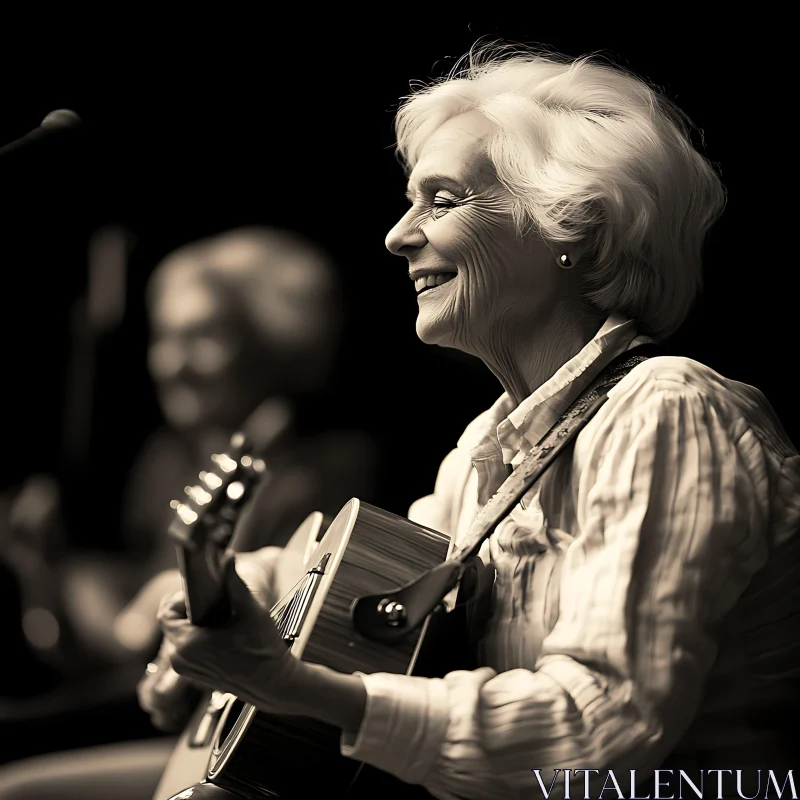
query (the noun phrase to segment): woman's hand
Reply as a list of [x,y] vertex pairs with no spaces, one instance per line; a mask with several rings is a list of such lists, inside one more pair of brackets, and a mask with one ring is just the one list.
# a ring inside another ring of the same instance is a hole
[[170,659],[175,649],[169,642],[164,641],[157,657],[148,667],[146,673],[137,687],[138,700],[141,708],[149,714],[152,723],[157,729],[170,733],[178,732],[187,724],[200,698],[200,688],[176,672],[171,666]]
[[[152,724],[158,729],[168,732],[178,731],[186,725],[199,699],[201,687],[175,671],[170,662],[176,651],[174,645],[165,639],[157,656],[148,668],[137,689],[140,706],[150,715]],[[180,593],[181,579],[179,570],[169,570],[154,577],[145,585],[134,600],[117,619],[117,634],[131,650],[134,644],[141,647],[141,641],[133,643],[134,635],[143,627],[149,631],[151,624],[159,635],[158,609],[165,598]],[[238,554],[236,562],[237,572],[260,604],[268,607],[272,605],[275,565],[280,555],[278,548],[267,547],[254,552]]]
[[251,555],[239,554],[227,562],[224,574],[230,602],[234,613],[232,621],[223,628],[211,629],[195,627],[186,618],[183,594],[179,592],[164,601],[159,612],[159,620],[167,643],[172,649],[169,654],[172,667],[185,679],[225,693],[230,693],[268,713],[312,718],[349,732],[358,731],[366,705],[366,691],[360,676],[342,674],[324,666],[303,662],[292,655],[277,630],[270,613],[274,600],[273,580],[262,583],[275,565],[275,548],[265,548]]
[[228,560],[224,570],[224,578],[234,617],[229,624],[217,629],[195,627],[187,620],[183,592],[177,592],[163,601],[159,614],[159,619],[169,650],[169,659],[173,669],[187,680],[224,692],[233,694],[265,711],[282,714],[297,714],[305,705],[303,693],[309,666],[292,656],[271,618],[272,593],[266,587],[247,586],[236,570],[236,557]]
[[[161,634],[158,621],[158,611],[164,598],[179,592],[182,586],[182,580],[178,569],[169,569],[161,572],[149,579],[132,600],[117,616],[114,623],[114,633],[117,641],[128,653],[139,654],[154,646]],[[283,556],[279,547],[265,547],[256,551],[238,554],[236,560],[236,570],[245,583],[264,605],[273,605],[275,592],[273,587],[277,580],[275,566]]]

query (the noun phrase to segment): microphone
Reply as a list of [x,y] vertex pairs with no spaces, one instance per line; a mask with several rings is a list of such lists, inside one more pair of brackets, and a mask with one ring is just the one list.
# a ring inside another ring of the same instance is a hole
[[68,131],[73,131],[81,126],[82,122],[80,118],[74,111],[66,109],[60,109],[50,112],[38,127],[24,136],[0,148],[0,157],[17,153]]

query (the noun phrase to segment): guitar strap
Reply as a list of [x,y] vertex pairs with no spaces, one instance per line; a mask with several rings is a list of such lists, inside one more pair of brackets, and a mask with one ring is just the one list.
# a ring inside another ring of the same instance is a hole
[[450,561],[465,562],[476,555],[482,545],[517,502],[519,502],[555,459],[586,425],[605,402],[609,392],[633,367],[655,355],[656,345],[647,344],[630,349],[609,363],[591,384],[560,418],[505,481],[475,519],[463,541],[450,556]]
[[[447,560],[411,583],[393,592],[360,598],[353,605],[353,622],[357,630],[368,638],[385,641],[397,640],[421,624],[455,586],[486,540],[514,506],[518,503],[556,458],[577,435],[607,400],[608,392],[638,364],[663,352],[657,345],[649,343],[631,348],[609,363],[516,468],[478,515],[461,543]],[[389,602],[403,606],[404,616],[402,624],[389,624],[385,609]]]

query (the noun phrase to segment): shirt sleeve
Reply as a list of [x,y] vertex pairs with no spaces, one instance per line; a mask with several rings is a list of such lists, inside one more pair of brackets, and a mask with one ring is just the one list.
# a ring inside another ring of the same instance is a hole
[[[766,461],[761,446],[742,419],[732,420],[705,395],[679,382],[668,381],[641,397],[632,392],[603,422],[586,428],[576,461],[583,465],[574,482],[579,534],[566,553],[562,570],[559,620],[547,638],[533,670],[454,672],[439,680],[384,674],[363,675],[368,697],[365,716],[357,737],[342,740],[342,753],[425,788],[438,798],[510,798],[535,796],[550,785],[554,769],[655,769],[675,746],[697,713],[704,681],[716,657],[715,626],[733,606],[766,558],[766,528],[769,499]],[[564,784],[556,781],[551,797],[557,797]]]

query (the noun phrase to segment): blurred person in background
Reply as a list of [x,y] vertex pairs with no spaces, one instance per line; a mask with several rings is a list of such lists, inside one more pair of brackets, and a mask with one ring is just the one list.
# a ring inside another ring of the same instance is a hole
[[[334,514],[355,494],[370,498],[378,454],[370,436],[360,431],[336,430],[326,411],[326,389],[334,369],[342,322],[337,273],[327,254],[294,233],[261,227],[240,228],[187,245],[168,255],[153,271],[146,294],[150,333],[148,364],[166,424],[145,442],[129,472],[122,507],[122,553],[71,552],[56,509],[42,499],[55,496],[39,479],[29,482],[15,498],[7,515],[17,530],[50,528],[66,545],[59,548],[29,540],[9,544],[4,556],[20,580],[47,586],[54,617],[65,619],[73,645],[70,674],[95,674],[128,665],[135,679],[114,689],[133,698],[135,682],[161,640],[155,614],[162,596],[180,585],[173,543],[166,533],[173,515],[169,502],[180,497],[209,463],[210,454],[226,451],[232,434],[243,426],[269,469],[269,479],[259,488],[236,535],[235,548],[248,551],[268,544],[283,546],[310,511]],[[25,621],[28,638],[46,640],[51,619],[43,616]],[[53,708],[80,704],[65,687]],[[38,518],[46,516],[53,518],[46,526]]]
[[172,514],[169,501],[180,497],[207,464],[211,454],[226,451],[232,434],[244,425],[273,476],[252,505],[251,534],[237,540],[237,549],[248,550],[268,544],[283,546],[303,519],[314,509],[335,514],[357,489],[369,496],[375,471],[375,449],[364,433],[330,430],[323,408],[325,388],[333,370],[342,319],[336,272],[325,254],[293,233],[263,228],[242,228],[186,246],[169,255],[154,271],[147,294],[151,334],[148,362],[166,424],[146,442],[131,470],[124,498],[123,523],[128,553],[123,564],[98,564],[89,559],[75,565],[64,596],[87,644],[111,659],[145,658],[159,635],[154,616],[163,593],[179,583],[173,545],[166,533]]

